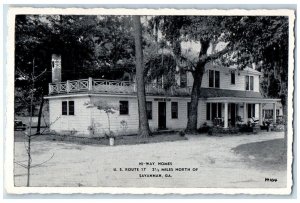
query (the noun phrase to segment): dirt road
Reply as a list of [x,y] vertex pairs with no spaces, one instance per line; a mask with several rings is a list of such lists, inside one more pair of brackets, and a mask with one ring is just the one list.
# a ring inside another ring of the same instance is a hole
[[[43,165],[32,169],[31,180],[31,186],[112,186],[135,187],[215,187],[234,187],[263,187],[268,188],[285,187],[286,183],[286,171],[274,169],[262,169],[250,165],[244,161],[243,157],[234,153],[232,148],[236,147],[241,144],[283,138],[283,133],[279,132],[265,132],[254,135],[231,136],[221,137],[209,137],[205,135],[199,136],[188,136],[189,140],[181,141],[147,144],[119,146],[98,146],[80,145],[60,142],[48,141],[33,142],[32,147],[32,154],[33,164],[37,164],[46,160],[53,154],[55,155],[50,161]],[[15,164],[15,182],[16,186],[24,186],[26,183],[26,170]],[[23,142],[15,142],[15,161],[27,161]],[[264,178],[276,178],[278,182],[266,182]]]

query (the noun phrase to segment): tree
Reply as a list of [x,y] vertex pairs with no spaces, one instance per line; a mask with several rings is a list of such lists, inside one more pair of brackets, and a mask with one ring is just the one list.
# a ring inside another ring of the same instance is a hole
[[110,136],[114,133],[111,130],[110,118],[110,114],[114,114],[118,109],[119,111],[118,107],[115,106],[107,103],[107,102],[100,100],[99,101],[91,102],[87,102],[83,105],[87,106],[87,108],[92,108],[96,107],[98,110],[103,111],[106,113],[108,121],[108,136]]
[[[200,89],[206,64],[219,58],[233,49],[235,44],[230,42],[229,37],[231,33],[228,30],[226,25],[228,17],[212,16],[158,16],[158,20],[154,20],[161,30],[165,39],[171,44],[174,54],[179,65],[183,60],[185,65],[180,67],[191,72],[194,79],[191,95],[191,103],[189,111],[190,112],[186,129],[186,131],[192,133],[196,132],[197,128],[198,102],[200,94]],[[184,56],[185,54],[181,46],[182,42],[186,42],[188,41],[196,44],[200,44],[200,49],[196,51],[199,53],[194,57]],[[214,50],[215,52],[208,53],[209,47],[214,46],[220,42],[225,43],[225,48],[220,51]],[[233,18],[235,23],[239,22],[240,18]]]
[[135,46],[136,68],[136,73],[137,95],[138,101],[139,123],[139,132],[140,136],[145,137],[151,136],[150,135],[150,131],[149,126],[146,109],[146,99],[145,92],[144,71],[143,57],[142,42],[142,28],[140,20],[140,16],[133,16],[133,21],[135,36]]
[[35,62],[33,59],[32,66],[32,73],[31,75],[25,74],[24,77],[26,77],[29,83],[31,83],[29,90],[28,100],[30,100],[30,113],[29,130],[24,133],[25,138],[25,142],[24,144],[26,151],[28,159],[27,160],[27,164],[22,164],[24,163],[16,161],[14,162],[22,167],[27,169],[27,174],[26,172],[27,177],[27,181],[26,186],[28,187],[30,186],[30,182],[31,168],[43,165],[44,164],[53,158],[54,154],[47,160],[41,163],[33,165],[32,164],[31,142],[35,135],[32,132],[32,124],[33,110],[34,104],[33,106],[34,100],[34,95],[36,90],[35,86],[35,82],[40,76],[46,72],[47,71],[42,72],[40,75],[36,76],[35,73]]
[[[198,106],[198,102],[201,89],[202,78],[205,70],[205,66],[209,63],[213,63],[221,65],[229,66],[233,64],[237,64],[240,70],[253,63],[257,63],[268,58],[265,54],[269,53],[266,48],[284,38],[289,38],[283,34],[284,27],[280,26],[282,24],[278,18],[265,16],[158,16],[153,18],[150,25],[155,28],[159,27],[162,33],[162,37],[171,45],[177,64],[180,68],[191,72],[194,79],[191,95],[191,99],[190,112],[186,129],[187,132],[196,132],[197,124]],[[288,60],[280,59],[281,62]]]

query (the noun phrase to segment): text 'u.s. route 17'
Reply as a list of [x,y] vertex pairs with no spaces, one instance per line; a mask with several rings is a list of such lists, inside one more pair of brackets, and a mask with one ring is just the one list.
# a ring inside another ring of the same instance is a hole
[[141,178],[162,178],[167,177],[165,178],[170,178],[177,175],[181,175],[178,173],[189,173],[189,172],[193,173],[198,172],[198,168],[196,167],[182,167],[174,166],[173,162],[138,162],[138,163],[137,167],[129,167],[113,168],[113,171],[124,172],[129,172],[133,173],[134,172]]

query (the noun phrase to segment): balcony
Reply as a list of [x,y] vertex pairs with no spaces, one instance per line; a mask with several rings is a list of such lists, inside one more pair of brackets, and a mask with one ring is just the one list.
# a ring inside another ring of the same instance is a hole
[[[84,93],[88,93],[111,94],[136,94],[137,90],[136,87],[136,83],[127,81],[112,80],[108,80],[88,78],[89,79],[73,80],[69,80],[65,82],[53,83],[49,83],[49,95],[65,94]],[[145,90],[147,95],[154,95],[177,96],[189,96],[191,92],[191,87],[182,88],[174,86],[167,90],[155,83],[145,84]]]

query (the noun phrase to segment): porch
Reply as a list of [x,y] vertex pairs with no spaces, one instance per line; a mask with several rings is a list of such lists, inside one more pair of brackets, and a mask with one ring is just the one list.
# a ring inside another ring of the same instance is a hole
[[[256,98],[247,98],[225,97],[215,97],[213,98],[207,98],[206,102],[207,108],[206,106],[207,119],[212,121],[214,126],[221,126],[225,128],[238,126],[236,125],[241,124],[246,124],[249,122],[257,122],[260,126],[263,125],[264,118],[263,117],[263,104],[271,104],[275,113],[276,111],[276,104],[280,99]],[[276,124],[276,114],[273,114],[272,122]]]
[[[49,83],[49,95],[64,94],[84,93],[89,92],[87,93],[118,94],[136,94],[137,90],[136,84],[135,82],[127,81],[113,80],[95,79],[91,77],[87,79],[75,80],[68,80],[64,82]],[[156,95],[179,96],[189,96],[191,92],[191,87],[183,87],[173,86],[168,89],[163,88],[162,85],[155,83],[149,83],[145,85],[145,90],[147,95]]]

